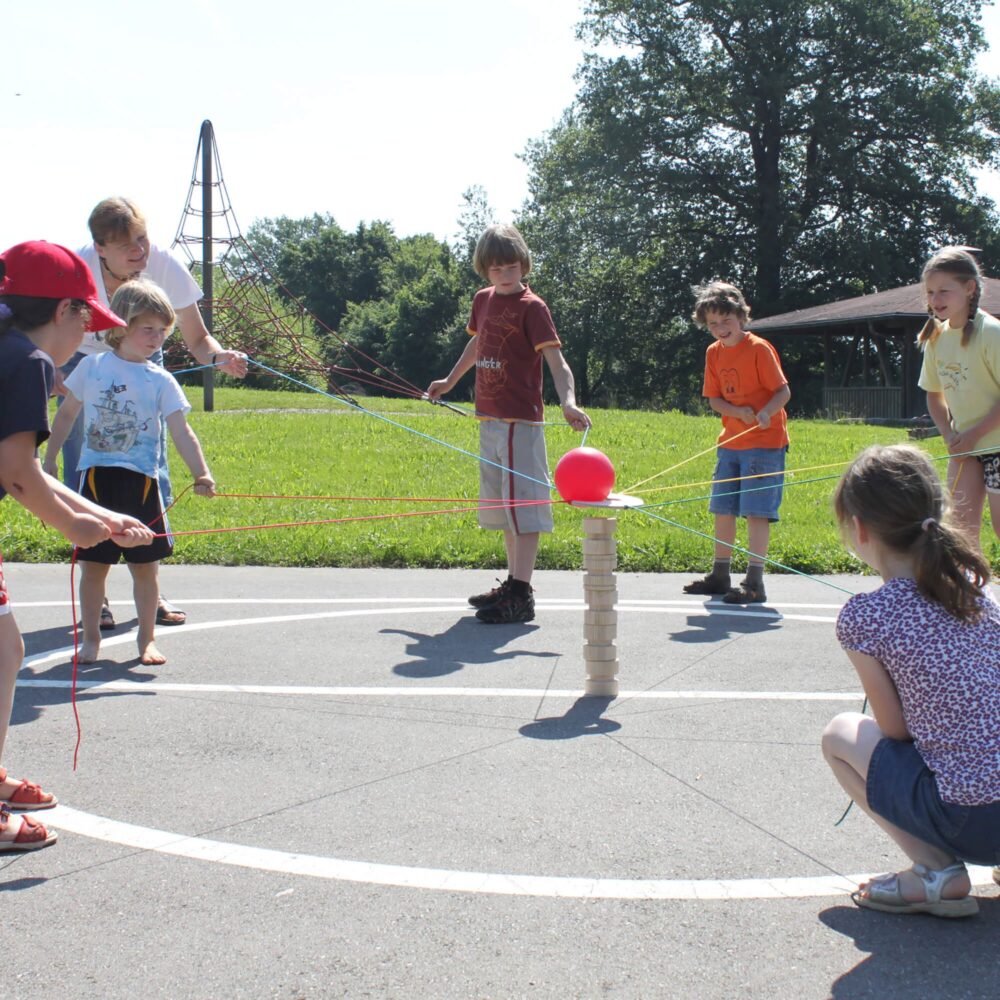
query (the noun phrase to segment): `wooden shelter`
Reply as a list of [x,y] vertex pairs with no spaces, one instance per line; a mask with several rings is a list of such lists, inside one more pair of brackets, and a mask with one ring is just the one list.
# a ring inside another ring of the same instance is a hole
[[[926,413],[925,393],[917,386],[922,356],[916,345],[916,337],[927,318],[926,296],[921,283],[751,321],[751,331],[766,337],[777,335],[821,338],[823,354],[823,409],[830,416],[909,418]],[[980,308],[994,315],[1000,315],[1000,279],[985,278]],[[833,372],[834,338],[851,338],[845,362],[839,372]]]

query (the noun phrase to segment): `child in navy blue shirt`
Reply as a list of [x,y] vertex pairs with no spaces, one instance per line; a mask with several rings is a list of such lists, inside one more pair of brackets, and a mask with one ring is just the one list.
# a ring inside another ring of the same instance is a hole
[[[16,245],[0,256],[0,499],[8,494],[75,544],[85,546],[112,538],[122,547],[151,542],[153,533],[136,519],[111,512],[83,498],[41,471],[36,447],[48,437],[48,400],[53,387],[55,365],[63,363],[77,349],[85,331],[124,324],[100,303],[89,269],[74,253],[62,247],[40,241]],[[0,852],[29,851],[53,844],[58,835],[23,810],[42,810],[56,805],[55,796],[29,781],[14,779],[0,766]],[[0,553],[0,758],[7,733],[17,675],[23,660],[23,644],[5,587]]]

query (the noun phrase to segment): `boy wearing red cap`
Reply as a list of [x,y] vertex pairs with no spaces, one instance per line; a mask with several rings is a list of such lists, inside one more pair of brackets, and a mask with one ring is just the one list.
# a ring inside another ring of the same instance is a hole
[[[35,515],[64,534],[73,543],[84,547],[111,538],[124,547],[151,542],[152,531],[136,519],[114,513],[85,499],[43,472],[37,457],[37,446],[48,437],[48,401],[54,382],[54,365],[64,363],[80,344],[85,331],[125,325],[101,303],[88,268],[74,253],[58,245],[37,241],[16,245],[0,256],[0,500],[8,493]],[[0,852],[35,850],[55,842],[57,834],[29,815],[13,815],[27,809],[36,810],[54,807],[56,798],[29,781],[11,779],[0,766]],[[7,733],[17,675],[23,659],[23,644],[4,584],[0,553],[0,758]]]

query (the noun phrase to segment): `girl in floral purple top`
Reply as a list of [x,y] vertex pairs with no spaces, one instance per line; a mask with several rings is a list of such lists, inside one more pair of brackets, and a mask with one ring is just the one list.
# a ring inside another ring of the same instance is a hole
[[927,454],[910,446],[874,447],[862,453],[845,473],[834,496],[835,511],[847,544],[885,581],[876,592],[852,596],[838,617],[837,634],[865,689],[874,717],[848,712],[834,718],[823,734],[823,752],[840,784],[915,862],[909,870],[872,879],[851,895],[857,905],[886,912],[962,917],[979,912],[964,862],[995,865],[1000,861],[1000,608],[988,593],[989,567],[969,538],[951,523],[945,492]]

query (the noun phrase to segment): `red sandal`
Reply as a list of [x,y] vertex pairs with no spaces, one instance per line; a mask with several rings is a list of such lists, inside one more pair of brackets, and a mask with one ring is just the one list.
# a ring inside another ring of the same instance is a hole
[[[51,808],[57,805],[57,799],[53,794],[42,791],[40,786],[27,780],[22,780],[19,786],[6,798],[0,798],[0,806],[6,806],[10,811],[17,812],[27,810],[35,811],[43,809]],[[7,780],[8,771],[0,766],[0,785]]]
[[[23,852],[41,849],[55,843],[58,838],[58,833],[49,829],[29,815],[20,815],[21,826],[12,840],[0,839],[0,847],[0,852]],[[5,805],[0,805],[0,838],[8,830],[11,814],[9,808]]]

